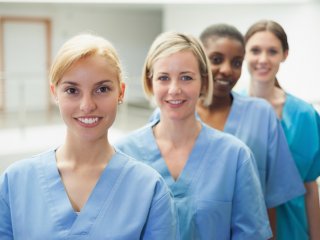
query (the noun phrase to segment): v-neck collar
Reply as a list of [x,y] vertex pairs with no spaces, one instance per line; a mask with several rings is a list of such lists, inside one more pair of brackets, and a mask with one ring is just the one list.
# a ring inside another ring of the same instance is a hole
[[143,138],[144,143],[143,144],[146,150],[144,156],[146,158],[146,162],[158,171],[162,176],[165,180],[168,185],[171,189],[175,197],[180,196],[186,194],[191,184],[197,177],[200,171],[203,160],[204,153],[206,150],[205,130],[206,126],[200,121],[201,125],[201,129],[189,156],[184,167],[181,172],[178,178],[175,181],[169,170],[165,161],[162,156],[153,133],[152,127],[157,123],[155,122],[149,124],[146,130],[147,137]]
[[55,151],[50,151],[43,157],[39,168],[41,185],[44,190],[45,196],[48,202],[49,210],[52,215],[59,229],[68,232],[67,236],[74,235],[85,235],[89,233],[91,228],[92,227],[100,212],[107,207],[107,204],[111,202],[113,196],[112,191],[115,184],[122,171],[121,170],[126,163],[127,162],[116,153],[112,157],[107,166],[103,171],[96,185],[93,189],[87,201],[78,215],[73,209],[67,194],[65,188],[58,170],[56,162]]

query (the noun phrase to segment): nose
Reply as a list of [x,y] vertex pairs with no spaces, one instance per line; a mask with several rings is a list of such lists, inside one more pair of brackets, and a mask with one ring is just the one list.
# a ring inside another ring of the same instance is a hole
[[262,52],[259,56],[259,62],[266,62],[268,58],[267,53],[266,52]]
[[219,72],[225,76],[228,76],[232,74],[232,68],[231,63],[230,63],[226,61],[227,62],[225,62],[222,64],[221,64]]
[[174,80],[172,81],[171,82],[169,86],[169,90],[168,93],[172,95],[180,94],[181,93],[181,89],[180,86],[179,81]]
[[94,96],[93,96],[90,94],[84,94],[81,100],[80,106],[80,110],[87,114],[88,113],[89,113],[96,109],[97,106],[94,100]]

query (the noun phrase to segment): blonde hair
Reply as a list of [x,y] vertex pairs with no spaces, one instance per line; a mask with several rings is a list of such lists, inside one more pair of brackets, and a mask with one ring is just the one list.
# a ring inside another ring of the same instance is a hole
[[150,98],[153,96],[152,86],[153,66],[155,62],[159,59],[181,51],[190,51],[194,54],[198,61],[201,78],[202,82],[201,87],[201,93],[200,97],[203,99],[203,103],[207,106],[211,104],[213,87],[211,69],[209,60],[206,55],[203,46],[201,42],[191,35],[187,35],[182,33],[174,32],[166,32],[161,34],[156,38],[151,46],[147,55],[143,69],[142,76],[143,85],[144,91],[147,97]]
[[55,86],[57,85],[65,73],[70,69],[73,64],[81,59],[91,56],[97,55],[105,58],[106,62],[115,68],[118,74],[119,86],[123,80],[121,66],[119,58],[117,53],[115,49],[111,43],[105,39],[101,37],[91,34],[81,34],[73,37],[63,44],[56,56],[51,67],[49,75],[49,79],[51,84]]

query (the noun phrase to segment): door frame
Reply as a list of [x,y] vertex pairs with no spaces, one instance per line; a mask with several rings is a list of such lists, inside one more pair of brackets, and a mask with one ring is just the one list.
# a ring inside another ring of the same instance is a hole
[[[3,94],[0,94],[1,98],[0,105],[0,112],[5,111],[5,85],[6,80],[4,77],[5,62],[4,55],[4,24],[10,22],[19,23],[39,23],[44,24],[45,28],[46,55],[45,60],[46,58],[46,71],[48,75],[51,63],[52,35],[51,24],[51,20],[48,18],[36,17],[32,17],[0,16],[0,88],[3,92]],[[50,94],[48,94],[47,105],[47,110],[52,111],[52,105],[51,101]],[[49,92],[49,84],[47,80],[47,88]]]

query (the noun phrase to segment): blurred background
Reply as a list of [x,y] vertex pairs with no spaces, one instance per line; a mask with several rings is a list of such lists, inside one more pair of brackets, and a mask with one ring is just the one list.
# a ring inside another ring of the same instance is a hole
[[[73,35],[83,32],[96,33],[110,40],[117,49],[125,69],[127,89],[124,104],[120,106],[116,122],[112,128],[110,133],[113,140],[132,130],[141,126],[146,122],[154,107],[144,98],[140,78],[140,74],[149,46],[157,35],[163,31],[172,30],[180,31],[198,36],[203,29],[213,23],[225,22],[236,26],[244,33],[253,22],[262,19],[272,19],[279,22],[285,29],[288,35],[290,48],[289,57],[282,66],[278,76],[279,81],[286,90],[311,103],[318,109],[320,105],[320,82],[318,70],[320,51],[320,0],[249,0],[165,1],[118,1],[114,2],[106,0],[85,2],[61,1],[0,1],[0,174],[10,163],[60,144],[64,137],[65,129],[56,107],[50,96],[47,75],[51,62],[60,46]],[[249,80],[245,63],[242,76],[236,87],[240,89],[246,86]]]

